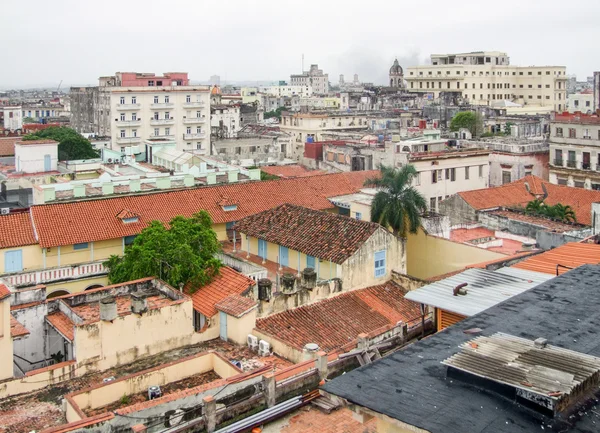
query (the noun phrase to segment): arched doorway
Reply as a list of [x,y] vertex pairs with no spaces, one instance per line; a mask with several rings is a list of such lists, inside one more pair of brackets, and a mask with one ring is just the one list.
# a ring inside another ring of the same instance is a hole
[[68,291],[63,289],[59,289],[59,290],[54,291],[46,296],[46,299],[50,299],[55,298],[61,296],[68,295],[71,293]]
[[103,285],[99,284],[95,284],[93,285],[92,285],[86,288],[84,291],[86,291],[90,290],[104,287]]

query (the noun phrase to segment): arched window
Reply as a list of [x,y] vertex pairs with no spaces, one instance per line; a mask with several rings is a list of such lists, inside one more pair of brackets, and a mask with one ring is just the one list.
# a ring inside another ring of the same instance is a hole
[[86,288],[85,291],[86,291],[90,290],[104,287],[103,285],[99,284],[95,284],[93,285],[92,285]]
[[68,295],[71,293],[68,291],[63,289],[59,289],[59,290],[54,291],[49,294],[48,293],[46,298],[49,299],[55,298],[61,296]]

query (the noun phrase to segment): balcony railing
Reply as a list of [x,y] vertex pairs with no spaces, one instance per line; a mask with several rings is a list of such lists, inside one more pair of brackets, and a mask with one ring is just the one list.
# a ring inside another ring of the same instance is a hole
[[202,139],[206,137],[206,133],[204,132],[200,132],[202,133],[184,134],[183,135],[184,140],[191,140],[198,139]]
[[563,159],[555,159],[553,165],[558,166],[562,166],[560,167],[564,166],[563,161]]
[[89,276],[106,274],[109,271],[103,266],[103,262],[92,262],[84,264],[50,268],[43,270],[24,272],[7,275],[6,274],[1,278],[8,284],[16,287],[33,285],[49,283],[58,280],[63,280],[86,277]]
[[184,119],[183,118],[183,123],[186,124],[196,124],[205,123],[206,119],[205,117],[192,117]]
[[577,165],[575,160],[567,160],[567,167],[574,168],[576,168],[576,164]]
[[141,120],[126,120],[124,121],[120,120],[116,122],[116,126],[121,127],[126,127],[141,126]]
[[175,138],[176,137],[172,134],[168,135],[156,135],[152,134],[148,136],[150,137],[148,138],[153,139],[168,139],[170,140]]
[[183,105],[184,108],[199,108],[204,106],[206,102],[202,101],[190,102],[192,101],[188,102],[185,102]]
[[117,106],[117,110],[136,110],[140,108],[141,104],[137,103],[134,103],[130,104],[118,104]]
[[591,167],[591,163],[587,162],[582,162],[582,169],[587,170],[589,170]]
[[153,125],[157,126],[162,125],[171,125],[175,123],[175,119],[174,118],[171,118],[167,119],[151,119],[150,124]]
[[171,103],[152,103],[151,106],[151,108],[156,109],[160,109],[173,108],[175,104]]
[[116,139],[116,143],[119,144],[123,144],[127,145],[139,143],[141,142],[141,137],[117,137]]

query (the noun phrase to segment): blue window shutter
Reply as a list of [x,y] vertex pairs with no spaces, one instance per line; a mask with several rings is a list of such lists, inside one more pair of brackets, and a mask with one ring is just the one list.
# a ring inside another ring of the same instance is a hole
[[15,272],[19,272],[23,270],[22,259],[22,250],[14,250],[5,252],[5,273]]
[[310,268],[315,269],[316,271],[315,264],[315,258],[316,257],[307,255],[306,258],[307,267]]
[[381,251],[375,252],[375,258],[374,256],[375,266],[375,277],[380,277],[385,275],[386,273],[386,250]]

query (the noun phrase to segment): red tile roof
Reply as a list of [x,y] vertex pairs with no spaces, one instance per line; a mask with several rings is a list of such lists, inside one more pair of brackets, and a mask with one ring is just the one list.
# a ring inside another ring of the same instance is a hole
[[[571,206],[575,212],[577,222],[587,225],[591,225],[591,203],[600,202],[600,191],[590,190],[551,184],[535,176],[527,176],[522,179],[502,186],[458,193],[470,206],[476,210],[492,209],[502,207],[526,206],[528,202],[542,196],[545,188],[548,193],[545,203],[552,206],[558,203]],[[528,185],[531,192],[526,189]]]
[[257,320],[256,326],[257,330],[278,339],[292,347],[301,350],[307,343],[315,343],[323,350],[327,352],[338,348],[357,338],[360,333],[369,333],[383,327],[393,325],[400,321],[407,322],[420,317],[420,308],[417,303],[404,299],[405,290],[391,281],[385,284],[345,293],[332,298]]
[[[557,265],[566,266],[570,268],[574,268],[586,264],[600,264],[600,245],[583,243],[569,243],[526,259],[512,266],[512,267],[555,275],[557,271]],[[558,273],[562,274],[569,271],[569,268],[558,267]]]
[[325,174],[325,172],[320,170],[310,170],[300,165],[287,165],[283,166],[265,166],[261,167],[261,171],[273,175],[283,178],[289,178],[310,176],[319,175]]
[[57,311],[46,316],[46,321],[52,326],[61,334],[70,341],[73,341],[74,337],[74,324],[63,312]]
[[30,334],[30,333],[12,314],[10,317],[11,336],[12,338],[16,338],[23,337]]
[[11,295],[11,291],[8,288],[8,287],[1,283],[0,284],[0,300],[1,300],[10,296]]
[[21,140],[16,143],[16,144],[21,145],[38,145],[53,144],[57,144],[58,146],[58,142],[54,140],[48,139],[41,139],[37,140]]
[[473,229],[462,228],[450,230],[450,240],[455,242],[466,243],[470,243],[473,245],[472,241],[479,239],[490,237],[496,240],[502,239],[502,246],[484,248],[487,250],[509,255],[516,254],[522,250],[522,242],[515,240],[504,238],[497,238],[495,235],[495,231],[482,227],[472,228]]
[[17,137],[0,137],[0,157],[9,156],[13,156],[15,153],[15,143],[22,138],[18,135]]
[[[33,206],[31,210],[42,248],[111,239],[137,234],[154,219],[166,224],[174,217],[180,215],[188,217],[202,209],[206,210],[211,216],[214,223],[232,222],[288,202],[314,209],[329,209],[334,208],[327,198],[357,192],[363,185],[366,178],[376,175],[377,171],[364,171],[268,181],[262,181],[232,184],[130,196]],[[126,224],[115,215],[126,209],[141,216],[138,222]],[[236,210],[225,212],[219,203],[225,198],[239,204]]]
[[250,298],[238,295],[232,295],[215,304],[215,308],[219,311],[225,312],[227,314],[236,317],[240,317],[254,308],[258,306],[257,302]]
[[[87,323],[92,323],[100,320],[100,307],[99,302],[93,302],[70,307],[72,311],[80,317]],[[180,302],[161,295],[153,295],[145,298],[147,303],[148,310],[159,309]],[[122,296],[117,296],[115,300],[117,307],[117,313],[119,316],[123,316],[131,314],[131,296],[124,295]],[[102,289],[106,290],[104,286]],[[107,292],[107,297],[109,293]]]
[[236,231],[322,259],[341,264],[359,249],[381,226],[375,223],[359,220],[328,212],[314,210],[290,204],[285,204],[275,208],[244,218],[235,224]]
[[9,248],[23,246],[32,245],[37,243],[29,212],[25,212],[0,216],[0,248]]
[[194,309],[209,318],[217,314],[216,304],[222,301],[231,295],[241,295],[254,285],[255,281],[236,271],[228,267],[222,267],[217,275],[211,282],[192,293],[192,289],[190,285],[186,286],[185,291],[192,299]]

